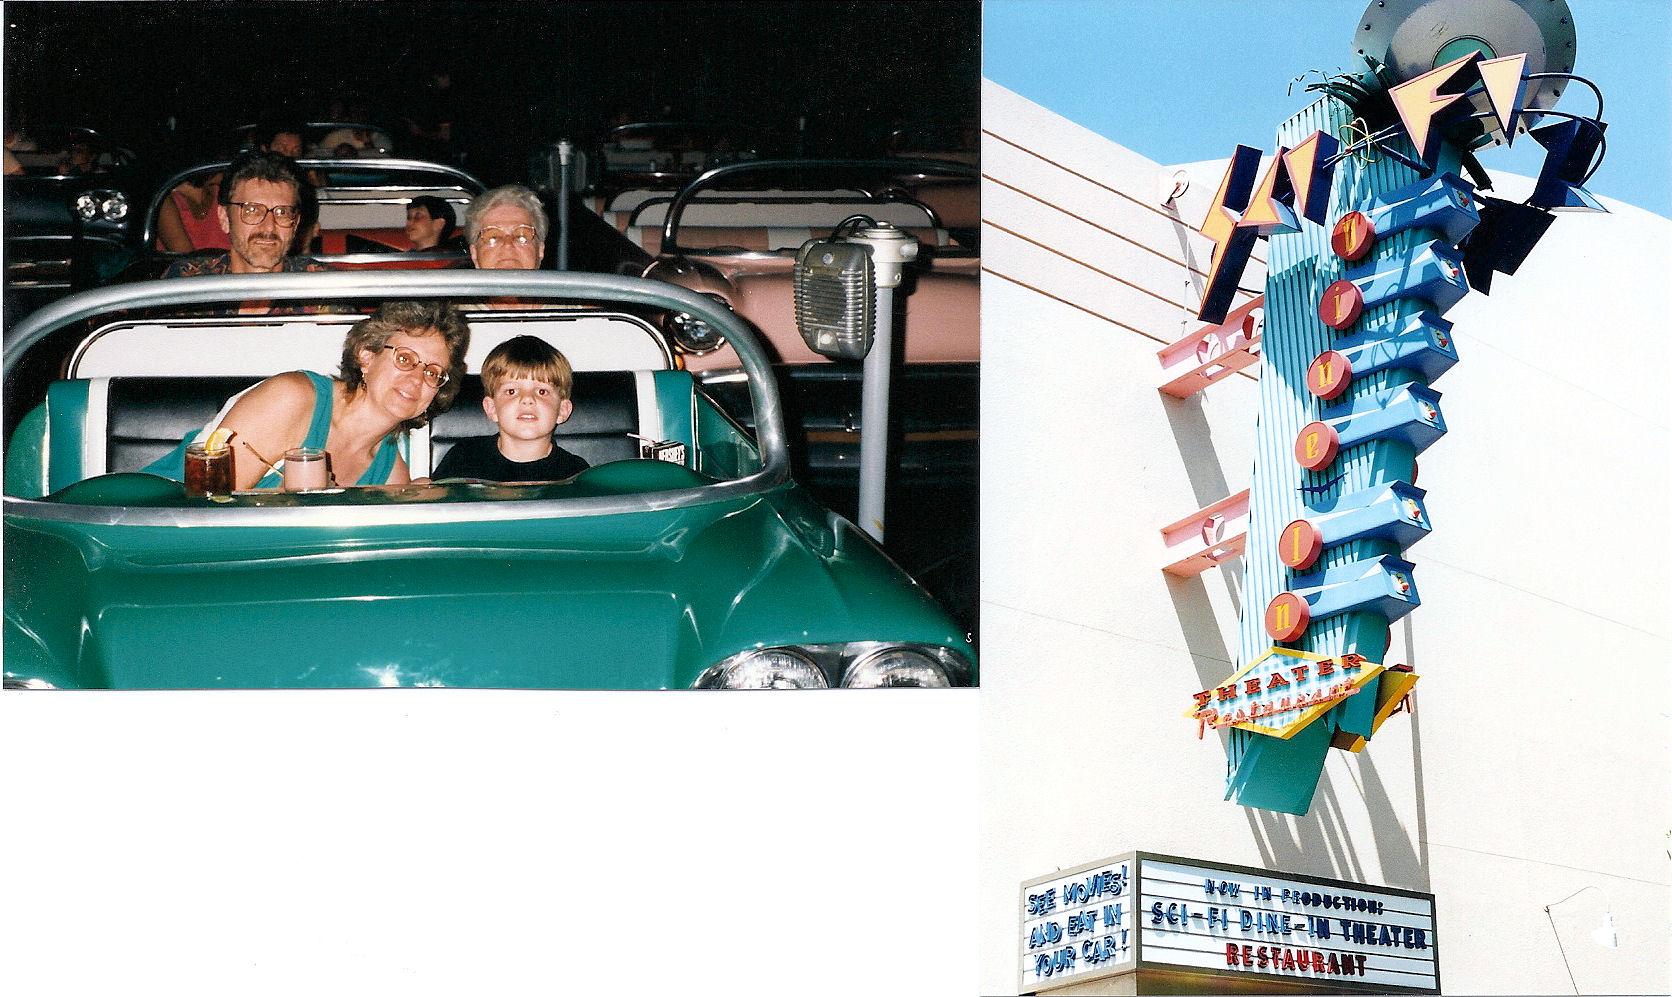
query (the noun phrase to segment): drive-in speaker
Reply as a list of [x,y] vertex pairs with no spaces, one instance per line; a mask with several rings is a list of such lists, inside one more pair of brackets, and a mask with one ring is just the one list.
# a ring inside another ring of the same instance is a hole
[[851,243],[811,240],[802,245],[797,255],[793,283],[796,321],[799,331],[809,348],[822,355],[838,359],[862,360],[870,349],[874,335],[876,286],[872,256],[865,246]]

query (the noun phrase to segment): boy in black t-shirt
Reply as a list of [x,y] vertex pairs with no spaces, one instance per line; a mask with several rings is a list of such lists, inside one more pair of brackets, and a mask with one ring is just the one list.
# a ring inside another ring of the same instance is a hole
[[434,471],[434,479],[465,478],[510,482],[554,481],[570,477],[589,467],[586,461],[556,446],[552,437],[556,425],[567,420],[571,413],[572,367],[560,351],[535,336],[518,336],[500,344],[484,360],[481,372],[484,393],[483,406],[488,419],[498,426],[498,435],[461,440],[448,451]]

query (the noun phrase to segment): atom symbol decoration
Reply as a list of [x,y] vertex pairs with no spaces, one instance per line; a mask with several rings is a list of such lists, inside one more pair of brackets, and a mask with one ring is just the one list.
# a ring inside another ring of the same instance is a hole
[[1364,165],[1370,165],[1382,161],[1381,151],[1377,143],[1378,136],[1372,133],[1363,118],[1356,118],[1351,122],[1341,127],[1337,136],[1342,146],[1340,156],[1351,156]]

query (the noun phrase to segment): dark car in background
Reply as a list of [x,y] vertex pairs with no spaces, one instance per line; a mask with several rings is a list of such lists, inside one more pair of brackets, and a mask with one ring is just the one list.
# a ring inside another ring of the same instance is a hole
[[[352,121],[311,121],[299,125],[302,144],[302,156],[316,158],[337,158],[344,145],[351,147],[355,156],[387,158],[403,151],[397,148],[390,129],[378,124]],[[265,128],[275,127],[270,123],[250,123],[238,127],[233,134],[238,148],[251,148],[255,146],[259,133]]]
[[8,322],[70,292],[104,283],[123,264],[144,207],[137,156],[129,149],[88,128],[68,126],[34,126],[7,150],[23,172],[4,177],[5,313]]

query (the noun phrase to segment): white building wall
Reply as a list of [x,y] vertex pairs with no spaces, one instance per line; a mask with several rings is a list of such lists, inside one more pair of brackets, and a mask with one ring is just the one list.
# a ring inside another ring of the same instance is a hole
[[[1196,231],[1220,179],[1220,165],[1194,164],[1175,214],[1162,205],[1175,174],[986,80],[983,85],[983,397],[982,992],[1017,989],[1020,882],[1134,848],[1435,893],[1442,981],[1446,993],[1568,993],[1572,987],[1544,907],[1585,886],[1598,886],[1553,912],[1575,983],[1582,992],[1668,992],[1667,488],[1667,362],[1655,299],[1672,262],[1672,222],[1611,202],[1613,214],[1560,216],[1517,277],[1498,276],[1490,296],[1473,294],[1449,313],[1462,361],[1436,383],[1450,432],[1418,459],[1435,533],[1410,549],[1423,606],[1396,626],[1388,660],[1417,667],[1416,711],[1394,715],[1362,754],[1333,753],[1309,813],[1299,818],[1224,803],[1225,754],[1183,717],[1193,694],[1231,673],[1241,586],[1238,564],[1186,580],[1166,576],[1159,528],[1249,484],[1257,403],[1256,381],[1239,374],[1183,401],[1162,395],[1156,350],[1189,330],[1210,246]],[[1621,937],[1619,950],[1598,949],[1588,937],[1609,902]],[[1241,286],[1264,284],[1256,264]]]

